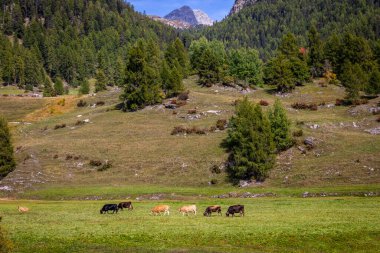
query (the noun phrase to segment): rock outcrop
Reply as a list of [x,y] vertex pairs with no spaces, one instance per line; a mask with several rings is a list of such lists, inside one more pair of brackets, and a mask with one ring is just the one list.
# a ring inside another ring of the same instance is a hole
[[235,3],[232,8],[229,14],[230,15],[236,14],[237,13],[245,7],[251,5],[255,4],[258,0],[235,0]]

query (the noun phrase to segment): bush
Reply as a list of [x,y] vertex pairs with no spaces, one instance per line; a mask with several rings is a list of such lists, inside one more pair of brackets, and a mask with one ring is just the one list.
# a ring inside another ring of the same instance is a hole
[[77,126],[84,125],[86,122],[82,120],[78,120],[75,124],[75,126]]
[[96,106],[104,106],[105,104],[105,102],[103,101],[98,101],[97,103],[96,101]]
[[87,104],[87,102],[83,100],[81,100],[77,103],[77,107],[85,107]]
[[196,114],[197,112],[197,110],[195,109],[190,109],[189,111],[188,109],[188,114]]
[[59,100],[57,104],[61,106],[65,106],[65,99],[60,99],[62,100]]
[[364,104],[368,104],[368,100],[366,99],[336,99],[336,101],[335,105],[338,106],[356,106]]
[[216,124],[216,128],[222,131],[226,129],[227,125],[227,120],[225,119],[219,119]]
[[212,179],[210,182],[211,185],[216,185],[218,182],[218,180],[216,179]]
[[269,102],[266,101],[266,100],[262,100],[258,103],[262,106],[269,106]]
[[217,165],[213,165],[210,169],[211,173],[216,174],[220,174],[221,172],[221,170],[219,166]]
[[89,164],[91,165],[89,166],[98,167],[102,165],[102,162],[98,160],[90,160]]
[[318,106],[317,105],[313,103],[314,104],[309,104],[298,102],[291,104],[292,108],[302,110],[307,110],[316,111],[318,110]]
[[112,167],[112,163],[107,160],[106,160],[104,164],[99,168],[98,167],[97,171],[105,171]]
[[189,99],[189,95],[190,91],[188,91],[186,92],[180,93],[178,96],[178,100],[180,100],[185,101]]
[[378,117],[376,121],[380,123],[380,117]]
[[303,131],[304,130],[300,129],[293,132],[293,137],[299,137],[303,136]]
[[197,127],[190,127],[190,128],[182,126],[177,126],[172,130],[171,135],[186,134],[194,134],[203,135],[207,133],[207,130],[205,129],[201,129]]
[[63,124],[59,124],[55,125],[54,130],[61,129],[61,128],[65,128],[66,126],[66,125],[64,122]]

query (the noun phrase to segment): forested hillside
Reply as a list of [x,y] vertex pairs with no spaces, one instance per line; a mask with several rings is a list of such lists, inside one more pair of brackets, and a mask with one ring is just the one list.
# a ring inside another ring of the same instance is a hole
[[[307,45],[307,32],[313,23],[320,32],[323,38],[335,33],[339,34],[347,32],[363,37],[372,41],[378,40],[380,36],[380,2],[376,0],[317,0],[313,1],[303,0],[287,0],[283,1],[271,0],[261,0],[250,6],[245,7],[239,12],[214,25],[213,27],[205,28],[197,31],[197,37],[204,35],[209,39],[215,39],[223,41],[229,47],[237,48],[241,46],[258,48],[262,57],[267,58],[273,54],[274,50],[278,47],[281,37],[289,32],[294,33],[301,44]],[[189,33],[185,33],[184,37],[194,36],[194,30]]]
[[0,78],[6,84],[16,84],[22,88],[31,90],[35,87],[51,87],[51,81],[56,82],[61,79],[71,86],[78,86],[87,78],[93,77],[97,74],[105,80],[107,85],[120,85],[125,82],[125,69],[128,48],[139,39],[142,39],[163,48],[167,42],[175,40],[176,35],[173,29],[152,20],[134,11],[133,7],[121,0],[72,0],[68,1],[58,0],[2,0],[0,14]]

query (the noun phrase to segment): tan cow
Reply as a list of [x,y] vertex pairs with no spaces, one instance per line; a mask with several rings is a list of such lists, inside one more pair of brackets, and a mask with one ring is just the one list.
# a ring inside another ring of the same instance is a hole
[[196,205],[192,205],[188,206],[184,206],[179,209],[179,212],[183,214],[184,217],[185,213],[187,215],[190,213],[194,213],[194,215],[196,215],[197,209]]
[[18,211],[21,213],[25,213],[29,211],[29,208],[25,207],[22,207],[18,206]]
[[167,205],[159,205],[152,208],[151,213],[151,214],[155,215],[159,215],[159,214],[163,213],[163,215],[168,215],[170,214],[169,209],[171,208]]

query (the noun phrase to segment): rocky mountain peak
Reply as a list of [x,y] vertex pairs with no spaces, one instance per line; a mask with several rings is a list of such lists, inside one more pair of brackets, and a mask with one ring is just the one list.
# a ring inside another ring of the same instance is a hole
[[235,2],[229,14],[230,15],[232,15],[238,13],[240,10],[249,5],[251,5],[255,4],[258,0],[235,0]]
[[187,23],[191,25],[191,26],[204,25],[209,26],[213,25],[213,21],[206,13],[201,10],[194,10],[190,7],[186,5],[182,7],[171,12],[167,15],[164,18],[168,20],[175,21],[179,21]]

